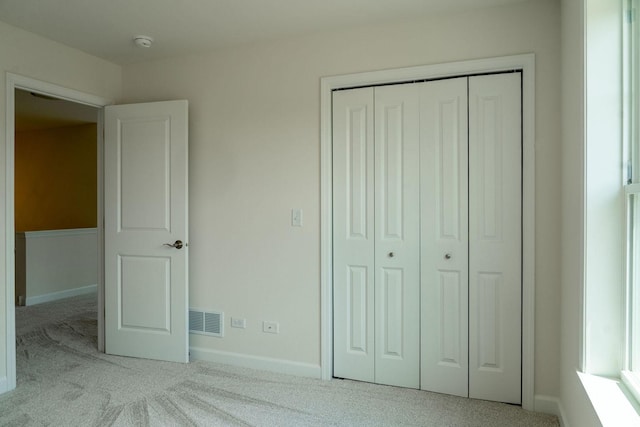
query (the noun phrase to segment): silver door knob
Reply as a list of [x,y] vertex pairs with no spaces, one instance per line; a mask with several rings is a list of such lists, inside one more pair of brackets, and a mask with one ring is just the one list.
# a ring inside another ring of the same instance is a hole
[[389,252],[388,256],[391,258],[393,258],[395,256],[394,252]]
[[448,253],[444,255],[444,258],[448,260],[452,258],[452,255],[449,253]]
[[183,242],[180,240],[176,240],[173,244],[169,243],[164,243],[164,246],[172,247],[177,249],[181,249],[183,246]]

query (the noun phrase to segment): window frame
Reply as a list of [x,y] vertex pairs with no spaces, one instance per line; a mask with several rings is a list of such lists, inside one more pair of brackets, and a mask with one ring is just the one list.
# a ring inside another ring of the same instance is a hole
[[640,90],[640,24],[638,20],[639,0],[623,0],[623,62],[622,66],[623,102],[622,111],[623,163],[626,167],[625,181],[623,185],[625,202],[625,308],[624,356],[620,378],[639,403],[640,401],[640,334],[633,331],[640,331],[640,268],[634,269],[633,257],[640,258],[640,227],[632,225],[640,223]]

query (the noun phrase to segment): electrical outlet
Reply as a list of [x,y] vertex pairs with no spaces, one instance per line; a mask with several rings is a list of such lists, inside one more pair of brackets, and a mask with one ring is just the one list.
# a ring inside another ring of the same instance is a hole
[[263,332],[268,333],[278,334],[279,332],[279,322],[263,321]]
[[242,318],[236,318],[232,317],[231,320],[231,327],[236,328],[246,328],[246,319]]

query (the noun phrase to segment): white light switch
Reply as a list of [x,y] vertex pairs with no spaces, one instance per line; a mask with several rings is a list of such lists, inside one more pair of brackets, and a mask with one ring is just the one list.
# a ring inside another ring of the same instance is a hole
[[298,208],[294,208],[291,212],[291,225],[297,227],[301,227],[302,225],[302,209]]

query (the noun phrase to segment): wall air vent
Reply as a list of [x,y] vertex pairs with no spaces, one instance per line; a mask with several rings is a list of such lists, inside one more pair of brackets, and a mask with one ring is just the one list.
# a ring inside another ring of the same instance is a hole
[[199,334],[211,336],[223,337],[224,314],[221,312],[209,311],[205,311],[194,309],[189,309],[189,332]]

